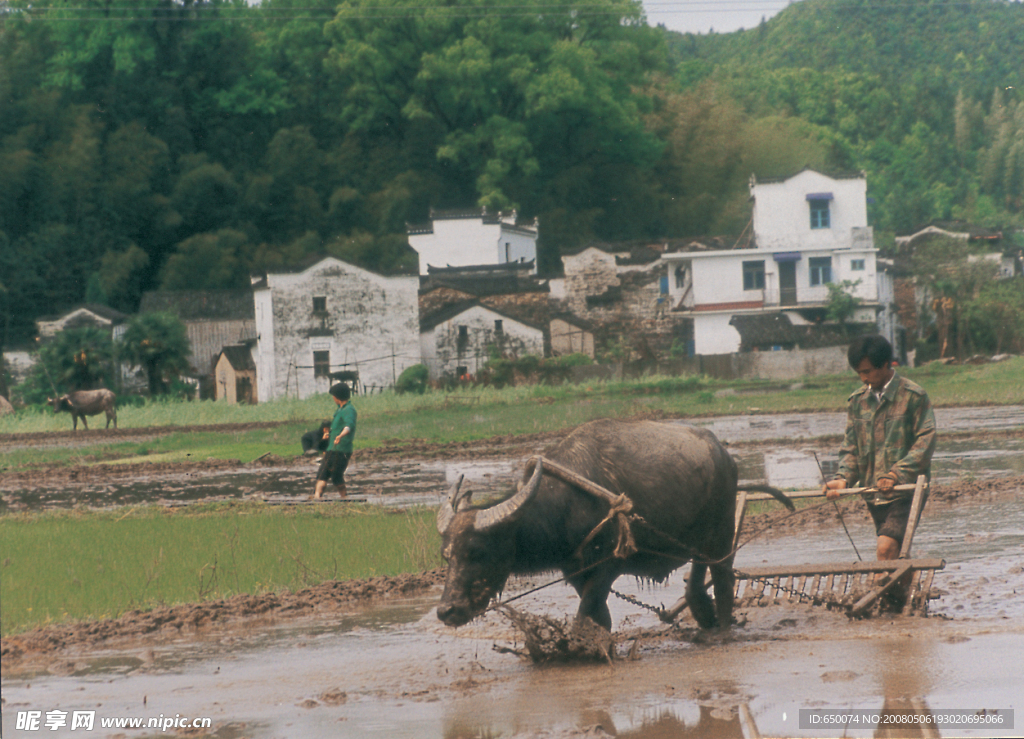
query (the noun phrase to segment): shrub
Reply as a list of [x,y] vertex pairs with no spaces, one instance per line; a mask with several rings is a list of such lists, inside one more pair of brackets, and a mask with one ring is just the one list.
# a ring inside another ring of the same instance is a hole
[[427,388],[428,380],[428,370],[426,366],[422,364],[417,364],[406,368],[401,374],[396,383],[395,388],[398,393],[410,393],[423,394]]

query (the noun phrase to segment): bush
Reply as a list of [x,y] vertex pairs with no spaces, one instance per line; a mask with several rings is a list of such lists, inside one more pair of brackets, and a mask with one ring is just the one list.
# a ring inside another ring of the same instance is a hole
[[406,368],[399,377],[396,383],[395,388],[398,393],[408,393],[423,394],[427,388],[428,380],[428,370],[426,366],[422,364],[417,364]]

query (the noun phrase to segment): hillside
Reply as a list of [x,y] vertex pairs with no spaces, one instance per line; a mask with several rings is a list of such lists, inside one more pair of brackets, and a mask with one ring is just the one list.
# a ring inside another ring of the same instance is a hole
[[796,118],[826,131],[836,163],[866,169],[875,203],[872,215],[876,229],[903,232],[932,220],[959,217],[989,225],[1017,225],[1024,200],[1024,113],[1019,104],[1024,71],[1019,62],[1024,44],[1024,5],[980,0],[958,3],[881,0],[803,0],[757,28],[732,34],[697,36],[673,34],[668,45],[678,83],[690,90],[711,86],[735,99],[751,117],[783,116]]
[[76,5],[9,0],[0,13],[0,342],[7,346],[31,341],[35,319],[89,300],[132,313],[144,290],[245,287],[250,270],[272,269],[321,251],[379,271],[401,270],[416,263],[406,244],[405,223],[424,220],[430,208],[481,206],[541,219],[541,272],[557,272],[560,254],[590,241],[740,233],[749,222],[748,178],[785,175],[803,168],[867,170],[872,220],[880,241],[935,219],[961,218],[984,225],[1014,228],[1024,207],[1024,109],[1019,105],[1024,9],[1019,3],[803,0],[752,31],[685,37],[648,27],[635,0],[582,0],[571,6],[525,7],[516,0],[471,0],[441,7],[426,0],[351,0],[339,7],[329,1],[267,0],[259,5],[155,0]]

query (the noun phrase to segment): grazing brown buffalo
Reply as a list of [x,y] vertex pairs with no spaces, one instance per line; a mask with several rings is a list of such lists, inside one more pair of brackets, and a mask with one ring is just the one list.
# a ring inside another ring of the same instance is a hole
[[[609,513],[609,503],[572,485],[542,474],[540,463],[512,497],[487,509],[472,507],[468,496],[454,485],[436,517],[449,570],[437,615],[446,625],[461,626],[483,612],[494,595],[503,589],[509,575],[561,570],[580,597],[578,617],[587,616],[606,628],[612,628],[606,599],[615,580],[623,574],[660,581],[688,561],[693,561],[686,592],[693,615],[702,628],[732,624],[733,591],[732,548],[737,488],[737,465],[717,438],[707,430],[673,424],[600,420],[582,425],[544,455],[550,459],[617,494],[626,494],[639,517],[631,526],[638,550],[623,559],[612,556],[619,535],[614,521],[602,527],[590,542],[585,541]],[[792,509],[792,502],[778,491],[763,485],[748,488],[768,491]],[[715,603],[709,598],[704,584],[708,566],[711,572]]]
[[84,428],[88,430],[86,416],[98,415],[100,413],[106,413],[106,428],[109,428],[112,420],[117,429],[116,402],[116,395],[108,389],[98,389],[96,390],[82,390],[63,395],[55,399],[48,399],[53,405],[54,412],[68,411],[72,414],[73,422],[73,429],[77,430],[78,419],[81,418]]

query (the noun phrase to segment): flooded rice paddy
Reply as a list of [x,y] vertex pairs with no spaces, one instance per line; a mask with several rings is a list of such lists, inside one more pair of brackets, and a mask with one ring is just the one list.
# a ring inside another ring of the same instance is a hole
[[[458,630],[442,626],[433,611],[439,593],[334,614],[207,629],[172,641],[75,652],[52,662],[3,669],[3,736],[33,736],[15,727],[18,710],[96,710],[95,736],[168,736],[174,732],[101,730],[100,717],[210,716],[217,737],[437,737],[441,738],[614,736],[635,738],[792,736],[865,737],[880,735],[873,724],[800,729],[800,709],[914,710],[932,715],[941,710],[1014,709],[1014,726],[943,725],[929,733],[892,732],[885,736],[1024,736],[1024,499],[1019,495],[928,505],[914,541],[914,556],[944,558],[948,565],[934,577],[942,596],[931,604],[929,618],[894,616],[852,621],[841,613],[805,605],[741,609],[739,626],[724,634],[701,634],[689,620],[669,629],[648,612],[614,598],[609,602],[622,658],[610,665],[534,666],[493,646],[517,647],[517,637],[505,618],[493,612]],[[314,470],[269,468],[173,482],[154,480],[89,490],[4,492],[5,500],[32,506],[64,505],[67,495],[92,505],[121,505],[146,498],[177,502],[213,497],[306,496]],[[383,504],[435,504],[446,483],[464,473],[478,492],[496,492],[508,487],[519,463],[487,461],[354,465],[352,483]],[[737,435],[763,433],[764,443],[735,450],[743,478],[788,487],[815,487],[820,477],[814,453],[827,468],[835,449],[810,439],[785,446],[768,441],[780,436],[775,428],[736,430]],[[1024,474],[1021,439],[941,441],[933,474],[939,483]],[[736,567],[856,560],[843,530],[824,527],[755,540],[737,554]],[[523,610],[560,617],[574,613],[578,599],[568,587],[555,585],[516,602]],[[653,605],[670,604],[682,593],[684,570],[661,586],[622,577],[615,588]],[[847,527],[862,553],[873,552],[874,532],[863,515],[846,518]],[[524,577],[509,584],[508,596],[548,580]],[[1024,424],[1024,419],[994,408],[1000,416],[999,429]],[[47,736],[78,736],[63,727]],[[729,441],[728,425],[715,431]],[[972,422],[987,424],[982,412]]]
[[[177,505],[198,501],[254,498],[283,503],[303,502],[311,492],[317,463],[314,457],[307,466],[249,467],[213,472],[199,472],[154,476],[141,473],[126,480],[98,481],[91,479],[77,484],[41,485],[26,489],[0,489],[0,510],[82,506],[93,507],[118,506],[152,502]],[[822,472],[830,476],[837,467],[836,443],[823,443],[815,437],[841,432],[846,418],[837,412],[695,419],[693,423],[710,429],[725,442],[744,442],[743,446],[733,450],[743,482],[765,482],[784,489],[814,487],[820,483]],[[522,466],[522,460],[422,461],[361,462],[356,454],[347,474],[353,492],[357,491],[367,502],[389,506],[436,505],[449,486],[462,474],[478,496],[498,494],[509,490]],[[933,463],[933,480],[938,483],[994,476],[1024,474],[1024,438],[988,438],[981,448],[975,440],[945,439],[941,438]],[[937,409],[936,414],[940,429],[951,432],[996,431],[1024,428],[1024,406],[983,408]]]

